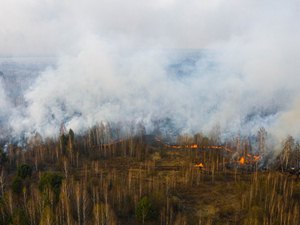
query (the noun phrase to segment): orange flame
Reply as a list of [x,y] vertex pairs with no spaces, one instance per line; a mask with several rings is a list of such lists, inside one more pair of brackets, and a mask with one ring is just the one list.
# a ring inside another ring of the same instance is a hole
[[203,163],[198,163],[200,164],[196,164],[195,167],[203,168],[204,167]]
[[239,162],[241,165],[245,164],[245,158],[243,157],[241,157],[239,161]]
[[260,156],[255,156],[254,154],[254,161],[256,162],[260,160]]

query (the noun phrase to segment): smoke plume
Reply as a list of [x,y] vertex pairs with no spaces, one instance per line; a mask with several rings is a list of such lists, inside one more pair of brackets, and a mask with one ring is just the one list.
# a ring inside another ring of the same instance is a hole
[[262,125],[279,140],[289,134],[299,137],[299,94],[300,70],[297,60],[300,56],[299,5],[298,1],[283,2],[279,1],[195,1],[157,0],[145,3],[134,0],[126,1],[87,0],[84,4],[79,1],[70,4],[66,1],[24,1],[15,0],[14,8],[12,1],[4,0],[3,7],[8,13],[0,15],[8,24],[1,22],[0,41],[5,44],[0,47],[0,55],[54,55],[56,61],[54,65],[40,72],[38,76],[22,94],[23,104],[10,104],[0,81],[0,112],[1,124],[15,136],[37,132],[45,136],[52,136],[57,134],[62,123],[78,132],[82,131],[101,121],[142,121],[149,132],[153,129],[153,122],[168,118],[180,132],[210,131],[214,126],[219,126],[224,135],[240,132],[246,135],[255,133]]

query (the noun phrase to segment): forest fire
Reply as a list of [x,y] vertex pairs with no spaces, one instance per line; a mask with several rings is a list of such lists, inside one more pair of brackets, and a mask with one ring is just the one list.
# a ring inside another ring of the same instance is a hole
[[191,145],[165,145],[166,147],[176,149],[198,149],[198,145],[197,144],[193,144]]
[[226,148],[223,146],[205,146],[207,145],[200,146],[196,144],[186,145],[169,145],[165,144],[164,143],[165,147],[175,149],[219,149],[219,150],[223,149],[227,151],[232,152],[232,151],[227,148]]
[[[43,197],[48,193],[48,189],[39,189],[40,183],[47,181],[48,177],[61,181],[59,193],[62,197],[53,205],[57,211],[57,219],[53,216],[53,224],[68,224],[68,217],[75,221],[82,215],[76,208],[82,204],[87,204],[98,213],[80,220],[81,224],[91,224],[98,219],[97,225],[101,223],[101,210],[107,208],[110,212],[109,216],[124,225],[137,224],[141,222],[134,212],[157,193],[162,196],[159,200],[158,216],[146,224],[159,224],[160,220],[164,219],[162,224],[195,224],[188,221],[181,223],[169,223],[169,218],[163,218],[168,207],[169,214],[178,212],[171,210],[179,205],[176,201],[166,204],[171,195],[172,199],[180,198],[184,207],[190,207],[201,202],[192,209],[196,211],[213,200],[212,204],[217,205],[221,201],[210,196],[216,193],[222,202],[232,202],[232,209],[241,202],[240,195],[244,196],[239,213],[244,216],[244,212],[253,210],[257,205],[265,205],[265,220],[280,214],[271,210],[278,209],[279,213],[288,208],[290,214],[286,216],[286,224],[296,225],[300,223],[290,223],[289,218],[294,218],[298,222],[298,205],[294,204],[297,200],[291,192],[300,193],[298,186],[300,171],[296,164],[292,164],[297,158],[298,151],[287,166],[283,160],[284,152],[279,156],[275,166],[264,169],[264,164],[259,161],[268,157],[260,151],[244,147],[238,147],[231,143],[210,145],[192,144],[202,142],[183,142],[184,144],[173,145],[165,143],[153,135],[124,138],[102,142],[104,135],[95,140],[91,139],[89,133],[82,137],[73,135],[73,131],[68,133],[62,132],[60,139],[48,143],[38,142],[30,147],[26,153],[19,146],[10,146],[7,151],[8,160],[3,161],[1,169],[5,171],[0,177],[0,185],[4,176],[8,184],[4,190],[4,194],[11,193],[13,197],[25,202],[24,209],[28,205],[37,212],[43,204]],[[33,176],[28,175],[25,180],[31,182],[29,194],[23,197],[21,192],[15,192],[13,188],[15,180],[22,180],[17,173],[23,174],[28,170],[32,171]],[[9,211],[11,203],[10,198],[4,198],[3,203],[8,212],[0,210],[0,224],[9,224],[10,220],[5,217],[7,212],[14,218],[14,213]],[[270,199],[277,198],[277,202],[272,202],[272,209],[268,209],[268,204],[261,197],[261,192]],[[34,221],[40,221],[44,222],[44,214],[32,218],[26,215],[35,225]],[[132,220],[128,221],[116,213],[119,212],[131,216]],[[44,165],[49,165],[50,171],[58,168],[59,173],[44,171]],[[69,203],[77,214],[67,210],[64,206]],[[240,224],[247,224],[248,217],[240,217]],[[139,199],[136,206],[127,199]],[[110,223],[107,218],[103,217],[105,224],[112,225],[117,223]],[[23,159],[27,163],[18,167],[16,162],[22,162]],[[43,159],[40,155],[41,149],[49,149],[53,151],[43,151]],[[284,206],[282,199],[282,193],[289,191],[284,197]],[[290,209],[287,204],[297,205]],[[266,223],[266,225],[281,224],[283,223]],[[124,196],[117,194],[124,190]],[[227,214],[229,210],[225,209],[222,213]],[[41,173],[41,177],[38,181],[36,177]],[[95,197],[94,192],[99,193],[99,197]],[[234,214],[229,220],[235,220]],[[93,192],[86,191],[91,187]],[[36,206],[31,204],[37,200]],[[91,156],[96,159],[91,162]],[[74,176],[79,180],[74,182]],[[82,206],[83,213],[87,212]],[[200,217],[203,221],[207,217]],[[258,225],[257,222],[249,225]],[[170,187],[175,192],[170,192]],[[147,200],[144,196],[150,196]],[[51,201],[55,202],[55,196]],[[107,198],[107,202],[101,200]],[[70,203],[74,200],[74,206]],[[131,223],[134,219],[137,223]],[[226,224],[222,220],[220,224]],[[208,209],[204,206],[203,211]],[[192,214],[191,218],[197,217]],[[92,182],[87,182],[90,178]],[[20,206],[16,204],[16,208]]]
[[198,147],[198,145],[196,144],[194,144],[189,147],[192,148],[197,149]]
[[255,162],[257,162],[262,158],[260,156],[256,155],[254,155],[253,158]]
[[204,168],[204,164],[203,163],[202,163],[195,164],[195,167],[197,167],[201,169]]
[[256,155],[248,154],[246,158],[245,159],[245,163],[250,164],[254,164],[261,160],[261,157],[258,155]]
[[245,158],[243,157],[241,157],[239,161],[240,165],[244,165],[245,163]]
[[253,165],[260,161],[261,159],[262,158],[258,155],[247,154],[246,156],[241,156],[238,161],[239,165]]

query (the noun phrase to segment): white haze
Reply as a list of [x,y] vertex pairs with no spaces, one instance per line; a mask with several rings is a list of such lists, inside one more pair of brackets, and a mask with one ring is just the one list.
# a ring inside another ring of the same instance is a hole
[[[213,127],[219,124],[224,134],[241,131],[245,134],[254,134],[262,125],[279,140],[289,134],[299,137],[300,113],[299,65],[300,51],[300,5],[299,1],[219,0],[188,1],[164,0],[145,1],[135,0],[124,1],[118,0],[59,1],[55,0],[5,0],[1,2],[0,25],[0,55],[54,55],[58,58],[56,68],[44,70],[26,92],[24,96],[26,106],[13,107],[6,101],[2,87],[0,93],[0,116],[15,134],[38,132],[45,136],[56,135],[62,122],[79,132],[101,121],[143,121],[149,131],[153,120],[169,117],[182,132],[208,131]],[[170,72],[170,65],[174,64],[180,55],[200,51],[202,55],[195,64],[188,74],[176,76]]]

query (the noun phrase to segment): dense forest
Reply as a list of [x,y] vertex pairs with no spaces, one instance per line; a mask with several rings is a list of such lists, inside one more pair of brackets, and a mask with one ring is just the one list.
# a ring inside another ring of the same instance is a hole
[[266,145],[267,133],[262,127],[255,137],[234,137],[221,142],[218,131],[206,135],[199,133],[192,135],[179,135],[174,143],[167,143],[161,134],[147,135],[142,125],[134,125],[127,135],[118,136],[118,129],[103,123],[93,127],[83,134],[77,135],[71,130],[67,131],[63,126],[57,139],[43,139],[38,133],[24,145],[10,144],[1,149],[0,197],[0,224],[23,225],[97,225],[128,225],[132,224],[191,225],[231,224],[250,225],[298,225],[300,220],[300,181],[299,177],[300,149],[299,144],[290,136],[283,141],[281,150],[276,154]]

